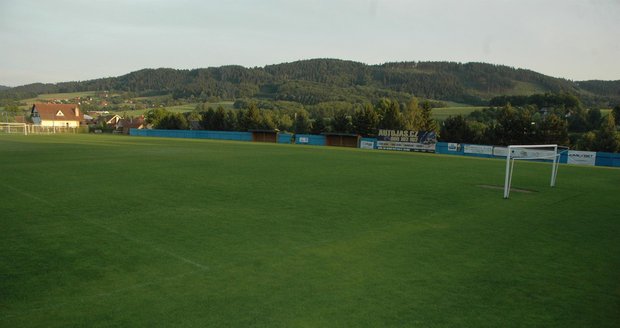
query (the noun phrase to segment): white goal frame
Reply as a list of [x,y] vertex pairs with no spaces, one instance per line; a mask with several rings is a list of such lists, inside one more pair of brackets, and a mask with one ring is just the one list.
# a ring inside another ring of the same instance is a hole
[[[560,153],[558,151],[559,148],[557,144],[547,144],[545,145],[512,145],[508,146],[506,158],[506,168],[504,190],[504,200],[509,198],[513,170],[514,168],[514,160],[552,160],[552,169],[550,183],[550,187],[555,187],[558,169]],[[513,151],[517,149],[536,149],[538,148],[544,148],[547,150],[553,149],[553,155],[532,157],[520,157],[515,154],[513,156]]]
[[23,135],[28,135],[28,125],[25,123],[8,123],[0,122],[0,133],[17,133],[21,134],[23,130]]

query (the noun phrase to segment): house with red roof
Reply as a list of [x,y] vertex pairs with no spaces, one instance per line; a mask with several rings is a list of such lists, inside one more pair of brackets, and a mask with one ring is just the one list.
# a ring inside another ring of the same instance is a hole
[[79,127],[84,118],[77,104],[49,104],[37,103],[32,106],[31,113],[31,118],[34,124],[36,125],[52,127],[70,127],[72,128]]
[[116,126],[118,130],[122,130],[122,133],[127,134],[129,134],[129,130],[132,128],[137,129],[141,129],[145,128],[145,119],[143,114],[142,116],[134,118],[121,119]]

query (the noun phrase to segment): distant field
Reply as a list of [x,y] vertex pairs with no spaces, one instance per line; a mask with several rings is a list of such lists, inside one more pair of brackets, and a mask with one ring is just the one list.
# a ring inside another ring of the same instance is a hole
[[504,161],[433,155],[302,146],[92,135],[12,136],[0,135],[0,171],[7,172],[0,181],[0,327],[142,326],[249,327],[620,327],[620,204],[617,200],[620,175],[617,169],[560,166],[557,189],[548,188],[549,164],[520,163],[514,171],[513,186],[536,191],[531,193],[513,193],[510,200],[503,200],[501,190],[482,188],[478,185],[502,185]]
[[[190,112],[196,109],[197,103],[192,103],[186,104],[176,106],[162,107],[169,111],[179,113],[183,113]],[[121,110],[115,112],[115,113],[122,114],[126,112],[128,115],[135,116],[144,114],[153,108],[145,108],[145,109],[125,111]],[[216,103],[209,103],[207,104],[215,109],[216,107],[221,106],[227,109],[233,109],[233,102],[220,102]]]
[[461,107],[452,107],[436,108],[432,109],[432,116],[436,119],[442,121],[446,119],[450,116],[454,116],[461,115],[466,116],[472,112],[477,110],[481,110],[486,107],[465,106]]
[[44,101],[56,99],[70,99],[78,97],[94,96],[97,93],[94,91],[87,91],[83,92],[66,93],[44,94],[40,94],[35,98],[31,98],[22,100],[20,101],[25,103],[30,106],[34,103],[40,101]]
[[[196,107],[197,103],[193,103],[191,104],[186,104],[177,106],[163,107],[161,108],[164,108],[169,111],[177,113],[182,113],[189,112],[193,111]],[[131,110],[127,110],[109,111],[116,113],[120,115],[125,114],[125,113],[131,116],[137,116],[145,114],[145,113],[154,108],[146,108],[144,109]]]

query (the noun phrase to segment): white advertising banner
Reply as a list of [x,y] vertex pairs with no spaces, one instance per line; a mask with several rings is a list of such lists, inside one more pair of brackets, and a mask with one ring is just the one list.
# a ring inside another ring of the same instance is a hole
[[435,152],[435,144],[429,144],[406,142],[401,142],[383,141],[377,140],[377,148],[383,150],[389,150],[410,151]]
[[493,155],[493,146],[475,145],[464,145],[464,153],[471,154],[476,154]]
[[595,164],[596,156],[596,152],[584,151],[579,151],[569,150],[568,153],[568,158],[567,163],[569,164],[584,165],[594,166]]
[[448,143],[448,151],[456,152],[458,151],[460,147],[458,143]]
[[360,143],[360,148],[365,149],[374,149],[374,142],[370,141],[366,141],[362,140]]
[[511,157],[518,158],[544,159],[549,160],[553,160],[553,157],[556,153],[552,150],[530,149],[526,148],[516,148],[512,149],[512,153]]
[[506,157],[508,153],[508,148],[506,147],[494,147],[493,150],[493,155],[499,157]]

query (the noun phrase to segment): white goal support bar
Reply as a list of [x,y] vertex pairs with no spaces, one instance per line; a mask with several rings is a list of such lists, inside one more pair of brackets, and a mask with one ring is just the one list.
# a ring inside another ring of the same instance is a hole
[[24,135],[28,135],[28,125],[25,123],[6,123],[0,122],[0,132],[7,133],[23,133]]
[[[545,145],[514,145],[508,146],[506,161],[506,168],[504,190],[504,199],[510,198],[509,197],[515,160],[541,160],[550,159],[553,161],[551,174],[550,187],[555,187],[558,169],[560,153],[557,152],[559,148],[557,144],[547,144]],[[512,153],[516,149],[541,149],[541,148],[545,149],[549,152],[554,152],[550,155],[546,155],[526,157],[520,157]]]

